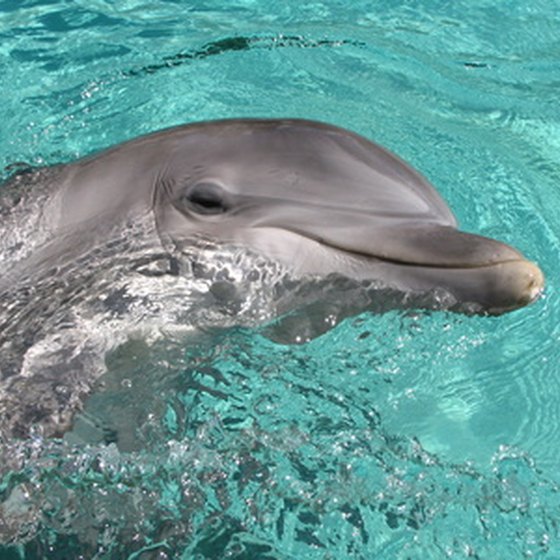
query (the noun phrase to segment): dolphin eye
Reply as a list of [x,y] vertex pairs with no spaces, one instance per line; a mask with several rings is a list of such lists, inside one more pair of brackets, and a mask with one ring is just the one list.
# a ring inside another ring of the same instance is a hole
[[188,205],[191,210],[197,213],[206,215],[219,214],[226,212],[228,209],[226,202],[224,189],[217,185],[212,183],[198,183],[187,190],[182,198]]

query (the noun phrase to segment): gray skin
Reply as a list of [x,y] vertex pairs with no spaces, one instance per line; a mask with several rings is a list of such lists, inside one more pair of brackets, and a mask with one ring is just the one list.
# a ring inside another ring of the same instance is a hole
[[[0,302],[0,437],[25,436],[28,424],[39,423],[47,436],[68,430],[73,412],[78,409],[100,373],[75,351],[56,354],[45,341],[49,315],[56,316],[61,333],[68,333],[69,318],[60,311],[87,297],[92,285],[101,290],[112,282],[87,263],[96,255],[111,255],[113,269],[124,271],[129,231],[142,238],[138,246],[169,255],[187,253],[195,240],[206,239],[217,245],[240,246],[282,264],[295,278],[340,275],[356,280],[370,280],[401,293],[423,293],[439,289],[451,294],[455,309],[495,313],[516,309],[533,301],[544,287],[541,270],[514,249],[498,241],[458,231],[454,215],[427,180],[391,152],[351,132],[325,124],[302,120],[228,120],[185,125],[141,137],[71,164],[51,168],[48,182],[39,173],[32,189],[13,196],[14,211],[0,197],[4,250],[0,291],[5,297]],[[19,243],[16,227],[31,201],[36,202],[36,217],[30,222],[34,240]],[[46,348],[46,358],[33,370],[37,348]],[[84,349],[84,341],[76,340],[74,347]],[[10,185],[3,195],[9,197]]]
[[159,132],[128,142],[68,167],[59,195],[59,215],[53,227],[60,232],[70,232],[103,218],[119,224],[125,215],[141,210],[152,211],[161,240],[180,248],[196,235],[252,248],[290,267],[296,275],[340,273],[353,278],[374,279],[403,292],[445,289],[461,303],[470,303],[480,310],[499,314],[531,303],[543,288],[543,276],[538,267],[509,246],[498,241],[458,231],[452,212],[426,179],[391,152],[347,130],[311,121],[286,119],[282,120],[227,120],[187,125]]

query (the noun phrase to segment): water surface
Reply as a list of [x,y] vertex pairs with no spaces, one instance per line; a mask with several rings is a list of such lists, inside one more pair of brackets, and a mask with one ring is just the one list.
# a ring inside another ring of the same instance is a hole
[[323,336],[298,347],[271,342],[260,329],[227,327],[187,346],[170,337],[150,352],[133,344],[107,358],[110,375],[89,406],[130,430],[129,446],[106,442],[93,445],[37,438],[0,447],[0,535],[2,558],[449,558],[559,558],[560,406],[559,329],[560,131],[557,90],[560,80],[560,4],[556,2],[377,2],[285,2],[276,7],[265,1],[26,1],[0,3],[0,77],[3,94],[0,168],[22,162],[35,166],[61,163],[152,130],[196,120],[248,116],[312,118],[347,127],[391,148],[430,178],[455,212],[463,229],[509,242],[541,266],[548,280],[544,297],[533,306],[501,317],[466,317],[440,312],[366,313],[346,320]]

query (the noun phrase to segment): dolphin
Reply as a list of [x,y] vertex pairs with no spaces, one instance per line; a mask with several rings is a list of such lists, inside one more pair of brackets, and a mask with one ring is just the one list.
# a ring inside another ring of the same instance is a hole
[[[63,332],[73,303],[85,298],[99,271],[86,263],[97,255],[112,255],[121,272],[131,244],[161,256],[169,265],[153,274],[178,274],[177,255],[187,254],[199,243],[240,247],[278,263],[295,278],[324,277],[335,274],[358,281],[371,281],[401,293],[432,293],[439,290],[449,294],[453,310],[497,314],[516,309],[536,300],[545,282],[539,267],[506,243],[458,230],[454,215],[432,185],[423,176],[390,151],[353,132],[324,123],[297,119],[236,119],[187,124],[139,137],[75,162],[19,176],[0,190],[0,240],[0,290],[4,303],[0,311],[0,405],[1,423],[7,436],[25,434],[27,424],[39,423],[47,436],[67,430],[73,410],[77,410],[101,368],[91,368],[77,376],[76,351],[59,360],[47,359],[30,366],[39,351],[52,358],[52,343],[42,345],[50,324]],[[28,405],[20,394],[30,392],[35,383],[41,387],[42,407]],[[22,241],[20,227],[32,233]],[[23,320],[29,322],[22,337]]]

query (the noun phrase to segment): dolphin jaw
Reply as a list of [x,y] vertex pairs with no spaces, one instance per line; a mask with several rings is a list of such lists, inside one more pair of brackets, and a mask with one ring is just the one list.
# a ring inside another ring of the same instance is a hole
[[[420,258],[430,256],[428,251],[414,253],[411,249],[402,251],[403,257],[411,254],[417,258],[410,259],[387,256],[388,250],[381,254],[352,249],[348,243],[337,243],[337,239],[329,239],[290,228],[270,227],[248,228],[241,243],[260,250],[288,266],[299,276],[322,274],[329,272],[360,280],[370,280],[403,292],[428,293],[440,289],[450,293],[458,303],[457,310],[476,309],[478,313],[499,314],[525,306],[537,299],[544,289],[544,277],[538,266],[528,260],[516,250],[498,241],[468,234],[449,228],[445,228],[448,235],[459,235],[459,246],[471,240],[480,245],[480,260],[476,260],[476,254],[469,254],[461,263],[460,254],[452,255],[451,262],[445,262],[445,245],[440,256],[434,251],[435,259]],[[438,237],[436,247],[443,243]]]
[[461,303],[459,307],[467,309],[471,303],[483,313],[498,315],[528,305],[536,300],[544,290],[545,282],[543,273],[536,264],[528,260],[514,249],[505,245],[507,256],[517,254],[519,258],[510,258],[500,259],[500,252],[489,262],[486,258],[480,262],[468,261],[464,263],[456,262],[449,264],[419,260],[407,261],[374,254],[355,253],[331,244],[333,249],[392,267],[399,271],[399,275],[409,275],[410,287],[414,289],[414,278],[422,277],[418,284],[418,291],[430,291],[439,287],[449,292]]

